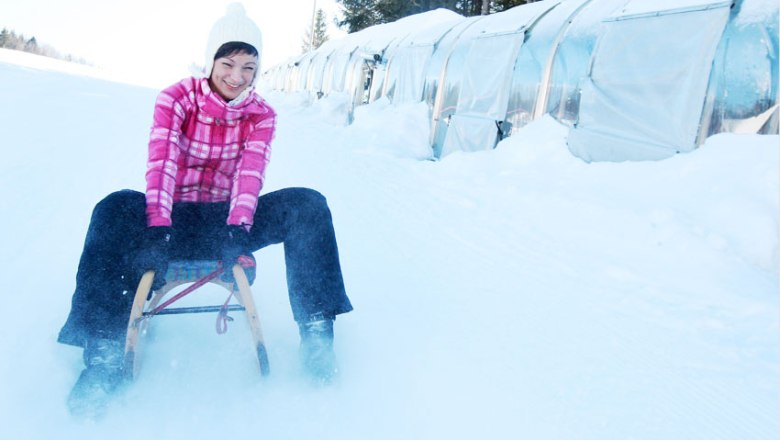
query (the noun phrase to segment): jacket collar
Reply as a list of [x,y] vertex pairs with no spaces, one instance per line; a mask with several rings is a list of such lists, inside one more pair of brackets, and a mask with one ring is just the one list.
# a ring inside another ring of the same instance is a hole
[[261,114],[266,112],[265,108],[262,104],[261,98],[254,92],[254,87],[252,87],[247,96],[240,102],[232,106],[227,102],[217,93],[211,89],[207,78],[200,78],[199,82],[201,93],[196,95],[197,106],[204,112],[216,118],[235,119],[246,115],[255,114]]

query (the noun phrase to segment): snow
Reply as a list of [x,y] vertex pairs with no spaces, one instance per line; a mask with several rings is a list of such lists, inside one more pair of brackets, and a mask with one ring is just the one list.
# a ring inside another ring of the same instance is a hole
[[748,25],[753,23],[757,23],[761,24],[773,21],[777,24],[778,4],[773,0],[744,0],[740,7],[740,11],[736,18],[736,23],[739,25]]
[[[566,149],[567,130],[549,117],[535,121],[489,152],[453,154],[438,162],[425,160],[429,126],[421,106],[394,107],[383,101],[356,110],[351,126],[337,98],[308,105],[301,95],[267,95],[281,116],[265,191],[291,186],[312,186],[327,196],[332,209],[347,287],[356,310],[336,320],[336,348],[343,374],[338,384],[325,389],[310,387],[300,376],[296,361],[298,338],[286,295],[282,249],[279,245],[256,252],[260,271],[254,288],[271,361],[272,376],[260,379],[240,313],[226,335],[215,335],[213,315],[156,318],[139,380],[114,404],[105,420],[90,424],[71,419],[64,401],[81,368],[80,350],[55,343],[68,311],[81,247],[93,205],[108,193],[123,188],[142,189],[147,137],[156,90],[107,81],[56,68],[55,62],[24,63],[0,50],[0,83],[3,156],[0,175],[3,242],[0,258],[4,317],[0,340],[1,438],[133,439],[143,436],[165,439],[239,438],[406,439],[524,438],[543,439],[776,439],[780,433],[778,271],[778,136],[716,135],[697,151],[659,162],[583,163]],[[208,286],[194,301],[224,300],[223,291]]]
[[625,6],[621,9],[619,16],[633,16],[656,13],[663,11],[679,11],[704,9],[714,7],[730,7],[731,0],[664,0],[659,2],[658,0],[629,0]]

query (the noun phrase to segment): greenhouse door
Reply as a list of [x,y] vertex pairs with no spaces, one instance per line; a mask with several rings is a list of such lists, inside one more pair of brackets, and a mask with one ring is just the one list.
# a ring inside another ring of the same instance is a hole
[[701,1],[681,0],[676,4],[699,3],[694,6],[661,11],[653,10],[651,2],[632,1],[625,7],[622,15],[604,20],[605,27],[594,51],[590,73],[581,83],[581,97],[578,120],[568,137],[569,148],[573,154],[587,161],[656,160],[694,149],[714,55],[729,17],[731,1],[722,1],[701,5]]
[[497,122],[505,120],[509,94],[509,87],[513,68],[519,49],[524,37],[524,32],[514,32],[506,34],[491,35],[475,39],[471,44],[467,55],[455,113],[451,118],[440,156],[456,151],[474,151],[491,149],[495,147],[498,131]]

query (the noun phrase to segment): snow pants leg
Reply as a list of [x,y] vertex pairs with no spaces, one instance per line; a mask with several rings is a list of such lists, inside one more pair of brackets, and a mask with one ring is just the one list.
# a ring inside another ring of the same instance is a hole
[[[76,287],[69,316],[59,336],[59,342],[82,347],[88,338],[123,338],[138,278],[130,264],[140,245],[140,239],[146,226],[144,193],[124,189],[110,195],[96,205],[90,223],[78,270]],[[316,191],[303,188],[288,188],[264,195],[259,198],[250,238],[252,252],[272,244],[284,243],[289,296],[294,318],[300,322],[321,317],[332,317],[350,311],[352,307],[345,291],[331,215],[325,198]],[[176,203],[173,208],[173,240],[171,244],[171,259],[216,259],[221,248],[222,233],[228,211],[228,203]]]
[[144,194],[136,191],[122,190],[111,194],[99,202],[94,208],[88,229],[76,276],[76,287],[69,316],[59,335],[58,342],[81,347],[89,338],[116,339],[123,338],[137,283],[132,277],[132,272],[129,264],[139,245],[138,240],[146,226]]
[[254,250],[273,244],[284,243],[284,249],[288,289],[294,319],[299,322],[303,322],[324,317],[335,318],[336,315],[352,311],[352,306],[346,294],[339,260],[337,244],[330,210],[324,196],[313,190],[305,188],[287,188],[263,195],[259,198],[253,226],[250,233],[250,243]]

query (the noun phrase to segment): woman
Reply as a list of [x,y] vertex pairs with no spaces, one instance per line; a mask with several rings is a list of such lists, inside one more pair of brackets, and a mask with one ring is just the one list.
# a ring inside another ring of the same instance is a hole
[[97,204],[92,216],[79,266],[70,315],[58,338],[59,342],[83,347],[86,366],[70,395],[69,404],[73,412],[82,412],[104,403],[121,382],[125,331],[135,287],[144,271],[155,270],[153,289],[161,288],[169,259],[221,259],[228,268],[238,258],[271,244],[284,243],[289,295],[294,317],[300,328],[303,369],[316,380],[329,381],[337,372],[333,348],[333,321],[337,315],[353,309],[344,288],[330,212],[324,197],[311,189],[289,188],[259,196],[270,155],[270,143],[274,135],[276,115],[273,109],[253,91],[261,58],[262,40],[260,31],[237,3],[211,29],[207,46],[205,76],[185,79],[161,92],[155,106],[149,145],[146,194],[126,189],[112,194]]

